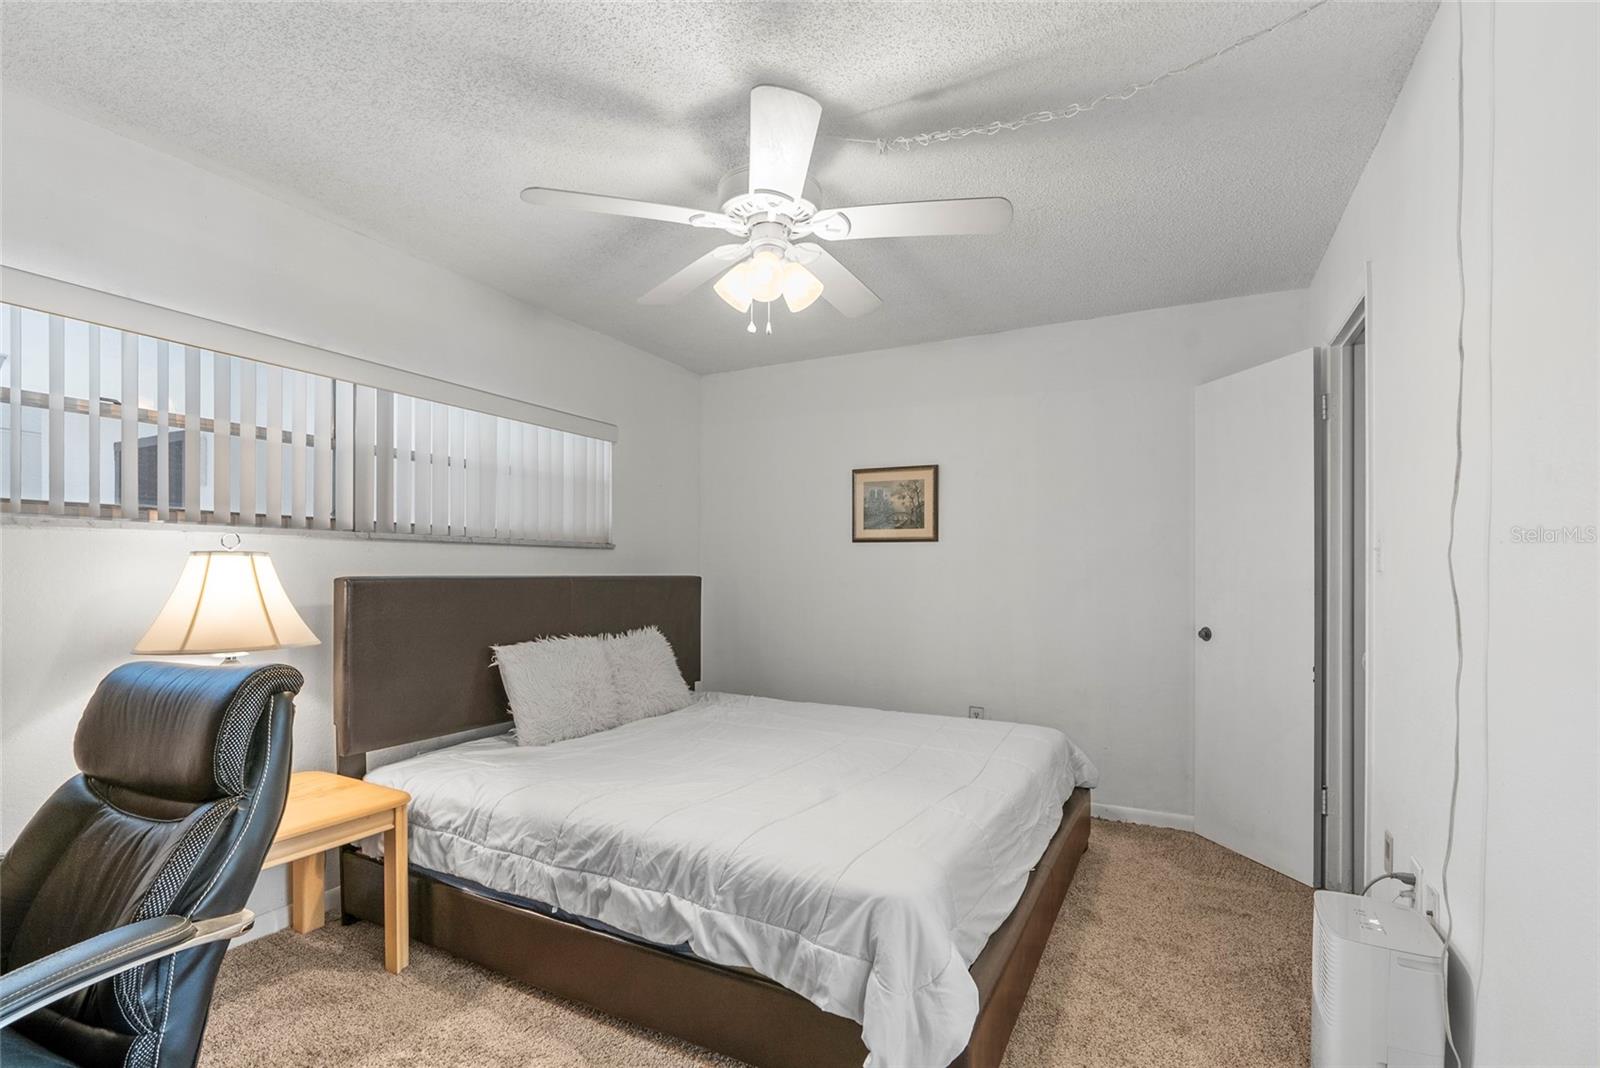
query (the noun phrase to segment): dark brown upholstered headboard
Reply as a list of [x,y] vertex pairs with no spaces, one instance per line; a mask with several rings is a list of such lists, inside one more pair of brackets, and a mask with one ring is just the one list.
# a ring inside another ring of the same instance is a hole
[[692,686],[700,679],[701,579],[697,576],[620,577],[344,577],[334,580],[334,715],[339,771],[364,776],[369,751],[448,735],[508,720],[507,702],[497,669],[490,665],[491,646],[553,636],[615,633],[654,624],[670,641],[685,680]]

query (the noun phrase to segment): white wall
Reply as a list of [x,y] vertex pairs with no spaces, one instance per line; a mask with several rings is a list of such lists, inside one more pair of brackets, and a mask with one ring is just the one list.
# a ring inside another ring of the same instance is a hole
[[[1462,785],[1450,882],[1458,956],[1481,986],[1475,1040],[1477,1065],[1593,1065],[1600,1062],[1597,814],[1596,545],[1518,543],[1512,528],[1596,524],[1597,250],[1597,8],[1593,5],[1466,5],[1467,189],[1464,204],[1468,278],[1466,452],[1457,555],[1466,621]],[[1361,293],[1366,262],[1371,261],[1372,523],[1382,546],[1382,568],[1371,580],[1371,728],[1369,870],[1379,871],[1382,832],[1393,830],[1401,868],[1414,855],[1435,887],[1443,864],[1451,767],[1455,649],[1445,553],[1453,452],[1458,300],[1455,237],[1458,7],[1442,7],[1310,290],[1311,339],[1329,341]],[[1491,457],[1487,355],[1489,148],[1491,116],[1498,123],[1493,187],[1495,256]],[[1486,686],[1489,802],[1484,823]],[[1456,1014],[1470,1017],[1473,1007],[1454,998]]]
[[[1192,427],[1193,385],[1304,347],[1304,294],[1285,292],[709,376],[703,392],[702,515],[707,687],[960,716],[981,704],[991,717],[1060,726],[1088,750],[1103,772],[1096,804],[1128,806],[1187,819],[1192,813]],[[940,541],[935,544],[853,544],[849,537],[851,468],[925,463],[940,464]]]
[[[415,371],[449,375],[467,385],[613,422],[617,426],[614,551],[381,542],[329,536],[246,533],[253,545],[271,552],[293,599],[325,643],[331,640],[331,582],[336,575],[399,573],[696,573],[698,569],[699,380],[676,366],[533,308],[223,177],[12,94],[0,124],[0,258],[8,265]],[[9,843],[49,791],[74,773],[70,743],[77,717],[99,677],[122,661],[167,595],[189,549],[214,547],[214,533],[53,525],[0,526],[0,838]],[[331,648],[325,645],[280,656],[306,673],[295,733],[296,767],[332,767]],[[284,902],[285,875],[268,873],[253,905],[268,910]]]

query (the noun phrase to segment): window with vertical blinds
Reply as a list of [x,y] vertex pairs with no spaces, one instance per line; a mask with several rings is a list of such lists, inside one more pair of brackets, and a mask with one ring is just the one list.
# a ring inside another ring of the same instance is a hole
[[600,546],[611,544],[612,442],[386,389],[0,303],[0,494],[8,512],[34,515],[327,530],[436,539]]

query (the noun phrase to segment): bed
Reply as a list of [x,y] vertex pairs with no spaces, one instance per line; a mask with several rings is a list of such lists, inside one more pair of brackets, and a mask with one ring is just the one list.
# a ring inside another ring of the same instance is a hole
[[[374,768],[372,778],[411,791],[413,935],[426,942],[557,994],[762,1066],[861,1065],[871,1054],[874,1065],[997,1064],[1087,837],[1092,765],[1056,731],[1020,725],[705,694],[681,711],[547,747],[518,746],[503,734],[448,746]],[[699,679],[699,579],[683,577],[339,580],[335,592],[335,722],[341,772],[365,774],[365,754],[493,726],[508,718],[487,647],[535,637],[658,627],[670,640],[685,680]],[[381,919],[381,875],[373,858],[349,850],[340,855],[346,914]]]

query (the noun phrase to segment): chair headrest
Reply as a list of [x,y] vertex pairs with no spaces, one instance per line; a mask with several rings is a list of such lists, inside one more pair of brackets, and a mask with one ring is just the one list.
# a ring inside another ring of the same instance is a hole
[[300,691],[304,679],[297,669],[279,664],[256,667],[239,665],[209,666],[136,661],[117,668],[102,681],[86,707],[75,736],[75,759],[84,775],[156,797],[195,802],[244,793],[247,751],[257,723],[276,693]]

